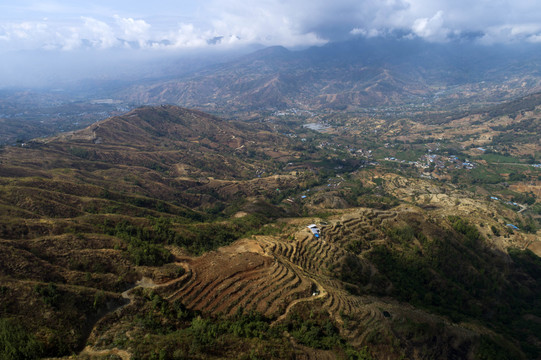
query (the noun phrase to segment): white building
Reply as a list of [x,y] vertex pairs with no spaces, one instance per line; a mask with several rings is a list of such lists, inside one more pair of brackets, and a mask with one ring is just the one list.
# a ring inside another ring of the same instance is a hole
[[318,238],[320,237],[320,231],[316,224],[312,224],[307,226],[317,239]]

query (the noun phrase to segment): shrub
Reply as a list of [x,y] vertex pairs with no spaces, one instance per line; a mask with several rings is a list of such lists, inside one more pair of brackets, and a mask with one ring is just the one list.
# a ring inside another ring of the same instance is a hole
[[36,285],[34,289],[41,296],[44,303],[53,307],[57,307],[60,299],[60,294],[57,287],[54,283],[50,283],[46,286],[40,285]]
[[39,358],[42,353],[42,347],[40,343],[20,325],[12,320],[0,318],[0,359],[11,360],[18,360],[35,359]]
[[160,266],[168,262],[171,255],[169,251],[162,246],[158,244],[154,244],[147,242],[142,241],[136,238],[130,238],[128,246],[128,253],[130,257],[134,264],[138,266],[142,265],[149,266]]

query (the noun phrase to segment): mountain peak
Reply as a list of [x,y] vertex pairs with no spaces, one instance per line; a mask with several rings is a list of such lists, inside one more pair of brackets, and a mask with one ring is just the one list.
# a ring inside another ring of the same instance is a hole
[[282,46],[272,46],[254,52],[254,53],[247,55],[242,58],[241,62],[246,63],[258,60],[271,61],[276,61],[285,60],[292,56],[293,52],[289,51],[289,50]]
[[274,55],[286,55],[291,54],[291,51],[290,51],[286,48],[282,46],[272,46],[257,51],[253,53],[256,54],[265,56]]

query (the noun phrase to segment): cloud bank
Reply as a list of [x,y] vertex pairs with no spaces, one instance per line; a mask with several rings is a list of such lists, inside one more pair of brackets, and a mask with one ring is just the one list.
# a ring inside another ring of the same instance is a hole
[[353,35],[371,37],[399,33],[405,36],[422,38],[433,42],[443,42],[475,34],[478,41],[488,43],[528,41],[541,42],[541,4],[530,0],[478,0],[474,1],[456,0],[338,0],[331,2],[324,0],[264,0],[252,3],[238,0],[201,0],[195,4],[181,1],[158,1],[151,4],[139,5],[135,2],[117,1],[115,8],[102,1],[94,1],[90,7],[81,1],[57,1],[43,2],[21,1],[19,5],[0,5],[0,47],[5,50],[32,50],[39,49],[67,51],[86,48],[103,49],[119,48],[156,49],[175,49],[243,46],[252,44],[271,45],[283,45],[289,47],[319,45],[331,40],[340,39]]
[[541,43],[541,3],[530,0],[336,0],[262,0],[255,2],[243,0],[159,0],[147,2],[120,0],[95,0],[91,2],[82,0],[20,0],[0,3],[0,83],[0,87],[20,84],[47,83],[60,78],[68,79],[89,76],[107,76],[125,72],[131,67],[136,74],[138,62],[197,53],[206,53],[246,51],[255,47],[279,45],[291,48],[302,48],[355,37],[397,37],[411,39],[423,39],[430,42],[468,41],[484,44],[521,43]]

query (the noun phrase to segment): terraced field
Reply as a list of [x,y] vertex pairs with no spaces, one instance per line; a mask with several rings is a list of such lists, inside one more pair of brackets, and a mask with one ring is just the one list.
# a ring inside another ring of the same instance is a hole
[[358,218],[350,217],[332,224],[321,227],[322,238],[316,239],[308,229],[302,229],[294,234],[294,240],[289,241],[279,237],[259,236],[249,240],[243,240],[221,250],[206,254],[199,258],[186,260],[190,269],[175,285],[162,288],[166,298],[172,301],[179,300],[187,307],[207,313],[232,315],[240,308],[257,311],[271,317],[279,317],[294,300],[318,298],[325,298],[324,306],[331,314],[352,313],[363,303],[359,298],[348,294],[341,283],[329,275],[329,265],[338,263],[349,253],[341,247],[336,239],[342,238],[346,234],[357,236],[371,230],[370,222],[371,218],[380,219],[393,216],[393,214],[368,212],[368,217],[361,211]]
[[271,317],[278,316],[285,311],[286,306],[293,300],[310,296],[313,285],[309,278],[291,263],[287,261],[282,261],[276,256],[262,247],[260,243],[265,246],[263,241],[243,240],[231,246],[189,261],[190,270],[183,277],[182,285],[178,286],[173,290],[169,287],[162,289],[167,299],[173,301],[179,300],[188,308],[201,311],[205,313],[231,315],[235,314],[239,309],[254,310]]
[[[316,239],[309,230],[300,226],[289,237],[267,236],[257,236],[239,241],[229,246],[196,258],[183,259],[187,271],[182,277],[156,289],[169,301],[180,301],[188,308],[212,315],[222,315],[231,316],[241,310],[253,310],[275,319],[274,324],[284,320],[301,302],[328,312],[341,329],[341,334],[355,346],[363,346],[372,341],[374,334],[391,334],[394,323],[406,321],[412,317],[419,321],[442,322],[437,317],[412,308],[405,310],[403,305],[361,293],[355,295],[346,289],[344,283],[335,276],[332,264],[340,264],[350,254],[341,246],[349,239],[363,239],[365,249],[384,241],[381,237],[367,236],[376,233],[382,224],[393,222],[398,216],[397,212],[368,209],[359,209],[320,225],[321,237]],[[378,271],[360,257],[360,261],[370,274]],[[462,335],[457,340],[458,347],[467,336]]]
[[[235,319],[240,312],[247,314],[254,311],[267,317],[271,327],[289,326],[295,317],[307,313],[325,314],[344,340],[357,349],[368,347],[373,354],[385,354],[384,359],[413,358],[413,354],[425,354],[421,358],[468,358],[475,349],[472,344],[479,339],[480,334],[490,334],[489,330],[477,324],[453,323],[448,318],[434,314],[387,296],[396,285],[385,279],[371,259],[370,254],[380,243],[390,247],[388,229],[396,229],[415,218],[415,208],[405,206],[389,211],[360,208],[351,210],[316,223],[321,231],[317,239],[305,225],[313,223],[315,219],[291,219],[284,233],[276,236],[260,235],[239,240],[230,245],[197,257],[190,257],[172,250],[176,259],[173,265],[184,269],[181,276],[152,274],[145,275],[153,278],[152,291],[171,306],[182,304],[185,308],[200,312],[204,318]],[[83,354],[114,354],[118,351],[131,348],[110,345],[119,333],[136,334],[131,324],[144,293],[140,291],[132,298],[133,289],[126,293],[131,303],[108,315],[96,324]],[[286,335],[294,349],[314,359],[334,356],[321,348],[309,350],[286,331]],[[349,282],[343,275],[354,271],[360,273],[368,279],[365,283],[357,281]],[[437,341],[427,348],[426,342]],[[380,286],[379,292],[374,290],[374,286]]]

